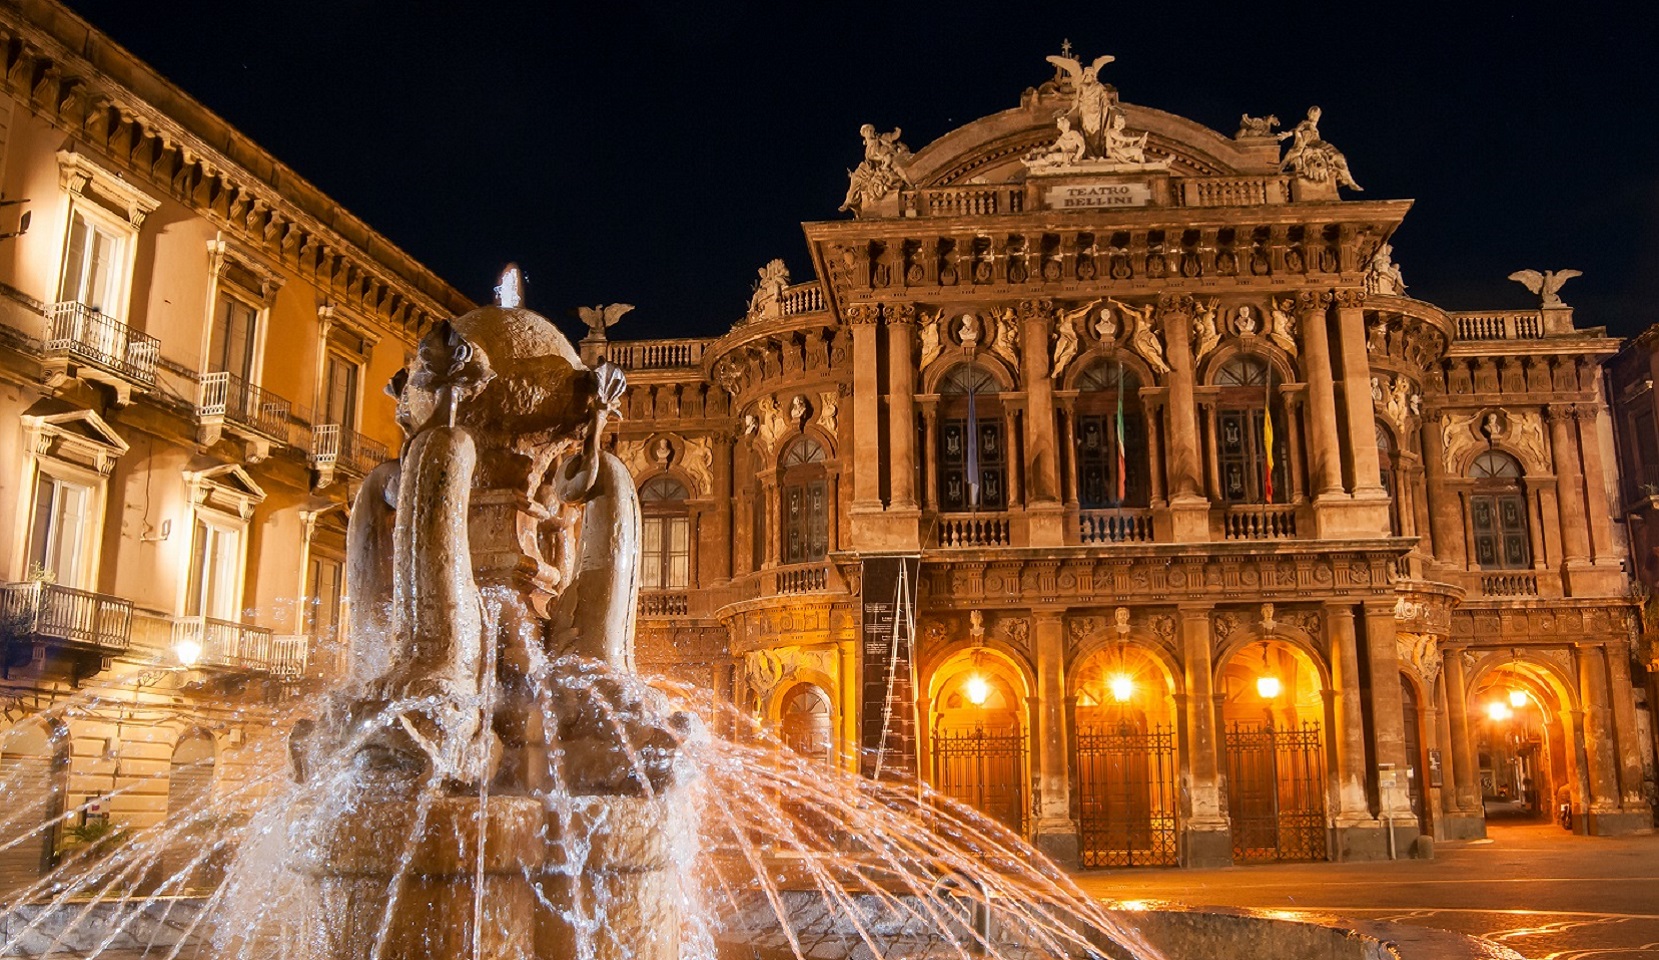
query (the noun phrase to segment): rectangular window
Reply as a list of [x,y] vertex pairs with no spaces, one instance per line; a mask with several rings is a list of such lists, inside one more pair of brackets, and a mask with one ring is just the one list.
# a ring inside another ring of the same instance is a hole
[[78,211],[71,216],[68,243],[58,299],[62,302],[79,302],[102,312],[118,312],[122,305],[118,302],[123,286],[125,237],[92,221]]
[[306,612],[306,632],[311,636],[323,641],[334,640],[336,633],[341,601],[344,589],[343,565],[339,560],[325,557],[312,557],[309,564],[307,583],[308,608]]
[[229,372],[247,384],[252,382],[257,309],[233,297],[221,296],[214,316],[210,343],[209,372]]
[[186,615],[205,616],[228,621],[239,621],[239,593],[237,581],[241,560],[241,531],[198,518],[195,527],[189,587],[186,604]]
[[32,571],[37,569],[52,578],[54,582],[68,587],[85,588],[88,569],[86,525],[91,501],[91,488],[41,473],[37,477],[29,559]]
[[339,425],[344,430],[355,430],[356,424],[358,379],[359,369],[358,364],[336,354],[330,354],[327,361],[325,405],[322,423]]
[[[1259,503],[1267,500],[1267,491],[1264,481],[1267,468],[1264,411],[1259,409],[1221,410],[1217,416],[1218,446],[1222,500],[1231,503]],[[1280,424],[1274,423],[1274,458],[1272,468],[1272,502],[1281,504],[1288,500],[1290,492],[1285,481],[1288,450],[1284,439],[1285,433]]]
[[642,551],[641,590],[682,589],[689,585],[689,517],[656,517],[646,516],[642,522]]
[[1475,495],[1469,500],[1476,562],[1483,569],[1525,569],[1531,565],[1526,519],[1526,502],[1520,495]]
[[[977,446],[975,458],[970,458],[968,448],[968,426],[965,418],[940,421],[937,457],[939,470],[939,506],[943,512],[962,512],[974,509],[1003,510],[1006,505],[1007,456],[1003,439],[1003,425],[1000,419],[977,419],[977,429],[972,440]],[[977,504],[972,486],[977,479]]]
[[1126,506],[1143,507],[1149,502],[1149,473],[1139,467],[1146,463],[1143,421],[1137,409],[1133,415],[1125,414],[1123,445],[1126,471],[1122,480],[1123,498],[1119,502],[1119,457],[1116,414],[1078,416],[1076,424],[1076,460],[1078,475],[1078,501],[1085,510]]
[[815,478],[810,480],[787,485],[783,488],[784,563],[791,564],[813,562],[823,559],[827,551],[827,478]]

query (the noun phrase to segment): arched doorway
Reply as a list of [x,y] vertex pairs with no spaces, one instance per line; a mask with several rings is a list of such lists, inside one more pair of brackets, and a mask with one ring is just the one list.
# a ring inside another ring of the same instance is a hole
[[1025,706],[1027,695],[1024,681],[1012,664],[990,652],[978,649],[947,661],[934,673],[930,730],[933,784],[942,794],[974,808],[1022,835],[1025,831],[1028,804]]
[[1324,730],[1325,710],[1321,674],[1303,650],[1282,639],[1270,638],[1247,644],[1233,654],[1222,669],[1217,687],[1223,698],[1228,805],[1235,862],[1327,859],[1329,855]]
[[815,684],[802,682],[790,689],[785,695],[780,708],[779,721],[779,736],[786,747],[803,757],[828,762],[833,758],[834,742],[831,705],[828,695]]
[[9,838],[27,834],[27,838],[0,850],[0,894],[25,889],[53,868],[59,820],[64,808],[65,775],[68,767],[68,737],[62,729],[36,719],[20,723],[0,738],[0,786],[4,791],[6,811],[0,817]]
[[1074,667],[1075,763],[1081,864],[1086,867],[1172,865],[1179,863],[1179,831],[1173,681],[1160,663],[1141,648],[1121,642],[1091,653]]
[[1470,698],[1469,712],[1484,811],[1489,823],[1539,818],[1552,812],[1558,802],[1570,802],[1578,811],[1586,793],[1578,776],[1577,751],[1569,748],[1574,741],[1571,724],[1552,679],[1536,664],[1515,660],[1481,675]]
[[210,734],[198,728],[193,728],[182,735],[175,745],[170,758],[166,818],[175,823],[186,822],[166,851],[163,863],[170,877],[192,868],[191,886],[207,885],[214,880],[216,863],[200,863],[205,852],[202,848],[210,822],[206,815],[212,799],[216,753],[215,742]]
[[1404,774],[1411,808],[1416,818],[1420,834],[1432,836],[1427,795],[1429,785],[1425,779],[1424,742],[1422,734],[1421,712],[1415,684],[1403,673],[1400,677],[1403,729],[1406,763]]

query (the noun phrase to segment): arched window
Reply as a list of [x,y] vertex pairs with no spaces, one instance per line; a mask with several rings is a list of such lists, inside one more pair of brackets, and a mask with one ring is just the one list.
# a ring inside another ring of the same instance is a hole
[[815,562],[824,559],[828,546],[828,479],[824,464],[827,458],[825,449],[814,438],[802,436],[785,450],[779,468],[782,521],[782,563],[789,564]]
[[1499,451],[1487,451],[1476,457],[1469,471],[1474,484],[1470,499],[1470,517],[1476,561],[1482,569],[1525,569],[1531,567],[1527,501],[1521,481],[1523,473],[1521,466],[1515,458]]
[[689,584],[690,532],[686,501],[689,493],[678,480],[666,475],[659,475],[646,482],[640,489],[642,521],[642,540],[641,589],[650,590],[684,589]]
[[1222,501],[1230,503],[1282,503],[1288,499],[1287,470],[1288,450],[1286,429],[1277,394],[1279,379],[1266,361],[1250,356],[1237,356],[1223,363],[1213,382],[1220,388],[1216,427]]
[[1074,428],[1076,483],[1076,496],[1083,510],[1125,506],[1144,507],[1149,503],[1149,464],[1146,449],[1145,424],[1139,392],[1141,385],[1134,371],[1125,369],[1122,364],[1103,360],[1086,369],[1079,377],[1076,385],[1079,391]]
[[832,715],[828,696],[818,687],[809,683],[801,683],[790,692],[782,707],[780,722],[780,736],[785,745],[795,752],[805,757],[826,761],[831,760],[833,747]]
[[1397,485],[1398,466],[1393,441],[1387,428],[1379,421],[1375,426],[1376,443],[1380,473],[1380,482],[1390,501],[1389,510],[1391,533],[1395,536],[1403,535]]
[[962,364],[949,371],[938,386],[940,396],[937,460],[938,464],[938,503],[943,512],[1006,509],[1008,458],[998,383],[988,372],[971,364]]

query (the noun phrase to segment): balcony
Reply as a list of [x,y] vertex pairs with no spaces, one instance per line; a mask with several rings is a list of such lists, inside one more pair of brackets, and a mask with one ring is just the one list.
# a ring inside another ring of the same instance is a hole
[[204,374],[200,380],[197,413],[200,429],[200,442],[209,446],[217,442],[226,428],[247,440],[252,448],[249,458],[256,462],[268,456],[272,446],[286,446],[289,442],[290,401],[275,394],[252,385],[231,373],[221,371]]
[[1011,521],[1006,514],[971,514],[939,514],[937,526],[937,546],[943,548],[964,548],[1010,546],[1013,541]]
[[1227,505],[1224,517],[1224,540],[1231,541],[1296,539],[1296,527],[1296,508],[1292,505],[1261,504],[1257,505]]
[[39,581],[6,584],[0,587],[0,629],[9,638],[51,642],[108,656],[122,654],[130,647],[133,619],[133,603],[127,600]]
[[628,371],[663,370],[693,368],[700,364],[704,350],[710,339],[668,339],[662,340],[608,342],[604,344],[604,359]]
[[1527,571],[1515,571],[1511,572],[1482,574],[1480,578],[1481,595],[1487,597],[1519,597],[1528,598],[1537,597],[1539,593],[1538,573]]
[[642,591],[639,600],[639,616],[647,618],[686,617],[689,612],[689,601],[687,593],[683,591]]
[[270,629],[202,616],[179,618],[173,622],[173,651],[181,664],[191,668],[263,673],[282,678],[297,678],[302,675],[307,657],[306,638],[302,636],[275,637]]
[[311,466],[319,472],[318,487],[330,485],[337,473],[360,478],[389,457],[385,446],[354,431],[335,424],[320,424],[313,428],[310,455]]
[[1497,313],[1453,313],[1457,339],[1461,341],[1492,341],[1538,339],[1545,336],[1543,316],[1538,310]]
[[1078,518],[1080,543],[1088,545],[1114,543],[1146,543],[1154,540],[1152,510],[1143,508],[1120,508],[1080,511]]
[[53,385],[72,377],[105,383],[116,391],[117,402],[123,405],[129,402],[134,389],[144,390],[153,388],[156,381],[156,368],[160,356],[159,343],[155,338],[134,330],[98,309],[79,302],[61,302],[48,307],[48,328],[43,352],[48,382]]

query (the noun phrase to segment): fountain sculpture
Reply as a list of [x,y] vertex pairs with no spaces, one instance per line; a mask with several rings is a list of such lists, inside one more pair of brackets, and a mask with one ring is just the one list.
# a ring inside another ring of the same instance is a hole
[[[690,725],[645,688],[629,689],[614,679],[632,671],[639,519],[634,483],[622,463],[598,444],[625,386],[622,370],[604,362],[589,370],[551,321],[522,307],[520,271],[509,266],[493,304],[436,326],[391,386],[406,437],[399,457],[370,473],[356,499],[348,528],[351,678],[318,721],[297,726],[291,745],[299,779],[321,777],[324,758],[342,758],[349,769],[327,773],[348,796],[350,813],[296,817],[291,837],[310,885],[310,954],[321,960],[399,960],[445,956],[495,960],[574,956],[577,938],[590,940],[596,957],[670,958],[678,955],[677,881],[670,855],[682,807],[674,790],[676,746]],[[570,902],[590,904],[588,917],[572,915]]]

